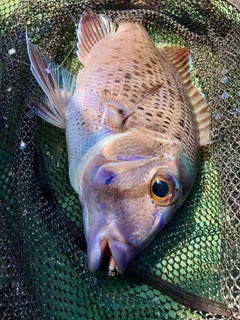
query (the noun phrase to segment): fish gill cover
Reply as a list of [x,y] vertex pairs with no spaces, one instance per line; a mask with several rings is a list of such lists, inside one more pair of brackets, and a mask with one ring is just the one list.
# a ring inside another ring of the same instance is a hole
[[[0,319],[130,319],[217,319],[222,318],[239,319],[240,291],[240,240],[239,153],[240,63],[240,1],[191,1],[110,1],[43,1],[12,1],[2,0],[0,6],[0,104],[1,159],[0,164],[0,221],[1,225],[0,244]],[[81,66],[76,56],[76,30],[81,14],[89,10],[107,15],[117,23],[124,21],[135,21],[145,26],[155,44],[182,45],[190,47],[192,58],[192,73],[196,86],[204,93],[211,112],[211,144],[201,149],[201,163],[195,183],[186,201],[152,243],[130,265],[124,274],[109,278],[106,265],[92,275],[88,269],[80,205],[78,197],[71,188],[68,177],[68,164],[64,132],[37,117],[37,106],[42,97],[41,89],[31,73],[26,46],[26,30],[31,41],[44,55],[76,74]]]

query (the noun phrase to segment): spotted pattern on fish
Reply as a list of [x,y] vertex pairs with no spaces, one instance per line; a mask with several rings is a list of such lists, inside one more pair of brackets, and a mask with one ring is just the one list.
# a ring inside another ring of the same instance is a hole
[[49,66],[57,65],[42,57],[27,38],[27,42],[32,71],[47,96],[49,101],[44,105],[40,105],[39,115],[51,123],[65,129],[69,164],[69,176],[72,187],[78,194],[82,205],[84,229],[87,241],[89,269],[94,272],[99,266],[105,253],[109,251],[112,263],[110,269],[114,268],[122,274],[127,267],[128,262],[144,249],[167,223],[189,192],[194,181],[198,166],[199,146],[208,143],[209,135],[209,114],[205,98],[192,83],[189,68],[190,53],[188,48],[180,47],[156,47],[143,27],[137,24],[128,22],[121,23],[116,32],[116,25],[108,18],[88,11],[81,18],[78,30],[78,49],[77,54],[84,67],[79,73],[76,80],[61,66],[49,70]]
[[[163,133],[167,133],[171,139],[176,139],[182,142],[186,149],[187,156],[192,160],[192,165],[196,165],[196,159],[190,156],[195,153],[192,149],[198,148],[199,143],[196,131],[196,125],[193,118],[192,111],[186,92],[186,90],[175,68],[164,54],[154,46],[145,29],[137,24],[123,23],[115,34],[111,36],[112,40],[110,45],[110,38],[104,39],[96,44],[91,51],[87,60],[84,68],[79,75],[77,81],[77,89],[74,94],[72,101],[72,109],[69,109],[69,113],[74,113],[77,104],[88,106],[81,111],[75,116],[84,119],[90,119],[92,120],[81,124],[83,131],[88,130],[91,132],[98,131],[104,122],[107,127],[114,132],[122,132],[129,128],[143,127]],[[104,120],[102,109],[105,101],[109,101],[107,106],[118,103],[124,107],[133,105],[139,103],[139,107],[130,118],[123,122],[120,113],[118,124],[112,124],[111,117],[111,112],[117,114],[118,109],[113,107],[108,110]],[[141,95],[147,94],[153,88],[159,85],[159,90],[152,96],[146,99],[141,99]],[[81,89],[85,87],[84,94]],[[75,124],[76,118],[72,118]],[[95,109],[95,115],[92,114]]]

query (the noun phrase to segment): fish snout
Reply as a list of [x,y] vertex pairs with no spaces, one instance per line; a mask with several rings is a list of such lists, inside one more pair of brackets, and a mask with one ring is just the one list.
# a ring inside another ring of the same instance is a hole
[[109,254],[109,260],[114,261],[114,268],[118,273],[122,274],[126,269],[128,265],[129,261],[132,257],[131,251],[131,246],[124,238],[121,234],[114,222],[108,222],[98,231],[91,232],[87,235],[88,257],[88,263],[90,272],[95,272],[101,264],[104,255]]

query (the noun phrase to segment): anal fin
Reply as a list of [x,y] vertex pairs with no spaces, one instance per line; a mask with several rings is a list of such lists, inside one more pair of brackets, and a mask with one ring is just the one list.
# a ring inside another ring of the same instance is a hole
[[197,89],[193,83],[191,78],[190,67],[190,61],[191,57],[189,49],[190,48],[178,46],[163,46],[158,49],[165,54],[178,71],[186,88],[188,94],[189,100],[191,104],[193,109],[193,113],[195,114],[198,127],[199,131],[200,143],[201,146],[209,143],[210,137],[210,115],[207,103],[203,94]]
[[26,39],[29,58],[31,63],[31,70],[33,74],[47,96],[48,100],[43,103],[39,103],[39,109],[38,113],[40,117],[52,124],[60,128],[65,128],[66,114],[66,109],[69,104],[74,91],[75,83],[75,79],[65,68],[58,66],[55,62],[43,57],[40,53],[29,40],[26,34]]

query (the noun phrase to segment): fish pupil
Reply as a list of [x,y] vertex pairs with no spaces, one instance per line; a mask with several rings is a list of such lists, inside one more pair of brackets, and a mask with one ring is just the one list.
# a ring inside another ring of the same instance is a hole
[[165,181],[161,180],[156,180],[158,181],[155,181],[152,187],[152,191],[157,197],[164,198],[168,193],[169,189],[168,185]]

